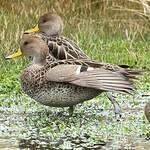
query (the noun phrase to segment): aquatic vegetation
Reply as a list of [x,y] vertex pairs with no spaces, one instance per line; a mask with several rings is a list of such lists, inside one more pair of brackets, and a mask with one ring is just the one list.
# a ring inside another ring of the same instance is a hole
[[[122,119],[114,115],[113,107],[105,95],[98,96],[97,98],[79,105],[75,108],[75,112],[72,117],[68,117],[67,109],[53,108],[44,106],[37,103],[22,92],[20,84],[20,71],[26,66],[29,61],[22,57],[12,61],[5,60],[5,56],[15,51],[18,47],[24,31],[34,25],[39,16],[49,10],[54,10],[62,17],[65,24],[64,35],[76,41],[85,52],[93,59],[103,62],[107,62],[117,64],[126,64],[130,66],[134,69],[149,69],[150,65],[150,61],[149,26],[146,20],[143,20],[138,14],[139,7],[143,11],[142,6],[138,3],[134,7],[130,7],[127,16],[125,9],[128,3],[123,4],[124,11],[114,11],[109,7],[110,3],[104,5],[104,1],[96,1],[89,3],[89,1],[83,0],[81,6],[77,5],[79,0],[70,2],[61,0],[53,2],[51,1],[23,1],[13,0],[11,6],[7,0],[5,1],[0,0],[0,18],[1,22],[0,43],[0,102],[0,148],[33,148],[46,149],[47,147],[53,149],[65,149],[70,148],[83,149],[87,148],[92,149],[97,149],[103,146],[106,149],[130,149],[134,148],[145,149],[149,149],[150,125],[144,115],[144,107],[149,98],[142,98],[141,95],[147,92],[150,88],[150,76],[149,71],[144,77],[140,77],[140,80],[136,81],[137,89],[133,96],[114,94],[117,95],[117,100],[123,108]],[[117,0],[113,0],[114,7]],[[115,12],[112,19],[111,13]],[[109,12],[105,8],[110,8]],[[130,10],[135,10],[134,13]],[[103,7],[102,11],[99,10]]]

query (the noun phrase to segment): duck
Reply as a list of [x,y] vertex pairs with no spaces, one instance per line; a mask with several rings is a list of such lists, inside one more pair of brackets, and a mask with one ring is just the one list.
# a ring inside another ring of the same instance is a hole
[[[58,14],[51,12],[47,12],[49,13],[46,13],[41,16],[40,17],[36,26],[32,29],[25,31],[24,34],[29,34],[32,36],[40,38],[44,40],[48,46],[49,50],[49,53],[59,60],[70,59],[83,59],[92,61],[88,55],[72,40],[66,37],[62,36],[61,35],[63,28],[63,22],[61,18]],[[113,105],[114,107],[115,114],[119,114],[119,116],[121,116],[122,110],[119,104],[115,99],[115,98],[112,94],[108,93],[106,93],[106,95]],[[130,67],[127,65],[121,65],[120,67],[126,68]]]
[[146,117],[149,122],[150,122],[150,101],[145,105],[144,112]]
[[126,69],[113,64],[106,63],[102,63],[95,61],[87,59],[69,59],[59,60],[49,53],[49,48],[47,44],[41,38],[28,35],[23,41],[22,41],[17,53],[11,55],[5,58],[10,59],[15,58],[19,56],[24,56],[33,58],[32,62],[22,71],[21,76],[21,84],[22,88],[26,94],[36,101],[44,105],[52,107],[69,107],[69,115],[72,116],[75,105],[94,98],[104,92],[112,92],[112,91],[121,93],[130,94],[134,91],[136,87],[133,81],[137,79],[136,75],[143,75],[143,71],[133,70]]
[[56,59],[61,59],[59,60],[66,59],[90,59],[88,55],[72,40],[66,37],[60,35],[63,29],[63,22],[60,16],[55,13],[50,12],[45,14],[40,17],[36,26],[32,29],[25,31],[24,34],[31,34],[32,32],[32,36],[35,36],[40,38],[44,40],[47,44],[49,48],[49,51],[53,54]]
[[[146,117],[149,122],[150,122],[150,101],[148,101],[144,108],[144,112]],[[148,94],[143,94],[142,97],[146,97],[144,96],[149,97],[150,96],[150,92],[146,93]]]

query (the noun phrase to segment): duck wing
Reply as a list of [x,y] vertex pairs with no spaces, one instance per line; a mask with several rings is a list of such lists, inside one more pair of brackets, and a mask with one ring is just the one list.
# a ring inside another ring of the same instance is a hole
[[38,32],[33,34],[30,36],[39,37],[37,38],[42,38],[47,44],[48,45],[50,54],[52,54],[55,58],[60,60],[67,59],[90,59],[78,45],[72,40],[63,36],[48,36],[45,34],[41,32]]
[[133,82],[131,81],[125,76],[119,72],[112,72],[112,71],[101,68],[96,68],[78,65],[73,65],[66,64],[62,65],[58,65],[54,67],[47,71],[46,76],[47,80],[49,81],[60,82],[64,82],[73,84],[84,87],[99,89],[103,91],[117,91],[121,93],[131,93],[135,88],[135,86]]

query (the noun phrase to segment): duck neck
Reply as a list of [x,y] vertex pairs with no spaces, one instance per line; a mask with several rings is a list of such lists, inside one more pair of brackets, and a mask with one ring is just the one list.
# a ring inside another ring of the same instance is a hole
[[43,66],[46,62],[46,58],[38,56],[36,57],[34,57],[32,63],[35,64]]

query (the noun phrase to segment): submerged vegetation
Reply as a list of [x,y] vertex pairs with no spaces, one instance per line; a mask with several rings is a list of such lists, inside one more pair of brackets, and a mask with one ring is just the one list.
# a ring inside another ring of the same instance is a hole
[[112,106],[104,94],[92,100],[76,106],[74,117],[67,118],[67,108],[63,109],[59,108],[52,108],[40,105],[23,93],[20,84],[20,73],[24,67],[29,63],[25,58],[19,58],[12,60],[5,60],[5,57],[16,51],[20,44],[21,39],[24,37],[23,32],[36,24],[39,16],[46,12],[51,11],[58,13],[62,18],[64,22],[64,30],[62,34],[72,39],[93,59],[103,62],[107,62],[117,64],[125,64],[130,66],[134,69],[145,69],[149,70],[150,66],[150,26],[149,22],[150,12],[150,2],[142,0],[120,0],[81,0],[61,0],[55,1],[49,0],[0,0],[0,30],[1,28],[0,37],[0,69],[0,118],[1,122],[0,129],[0,148],[17,148],[44,149],[48,148],[55,149],[138,149],[147,149],[150,147],[149,143],[150,137],[150,126],[144,115],[144,107],[149,98],[143,98],[140,96],[150,90],[150,81],[149,72],[136,82],[137,90],[132,96],[113,94],[117,96],[117,100],[123,108],[122,118],[118,120],[113,111]]

